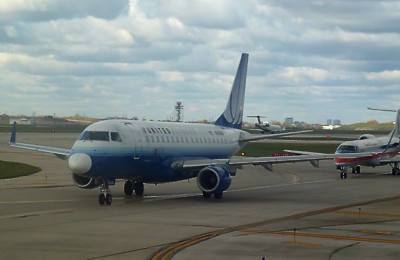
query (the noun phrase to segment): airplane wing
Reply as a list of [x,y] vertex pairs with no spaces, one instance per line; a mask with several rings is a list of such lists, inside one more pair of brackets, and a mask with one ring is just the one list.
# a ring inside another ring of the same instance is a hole
[[244,137],[243,137],[238,141],[242,142],[245,142],[261,140],[266,139],[272,139],[278,137],[288,136],[293,135],[304,133],[313,132],[313,130],[302,130],[304,131],[290,132],[280,133],[276,134],[260,135],[252,135]]
[[235,156],[231,158],[227,159],[207,159],[191,160],[177,161],[172,164],[171,167],[176,170],[186,170],[190,171],[199,170],[203,168],[211,165],[220,166],[226,168],[239,168],[244,165],[252,165],[256,166],[259,165],[263,167],[268,170],[273,171],[272,165],[280,163],[290,163],[308,161],[315,167],[319,167],[319,160],[325,160],[334,158],[334,156],[327,154],[311,154],[309,155],[280,156],[278,157],[247,157]]
[[35,145],[31,144],[20,143],[16,142],[16,122],[14,122],[11,137],[9,143],[10,146],[15,147],[26,149],[43,152],[53,154],[59,158],[63,159],[67,159],[70,153],[70,150],[61,148],[52,147]]
[[375,156],[378,154],[373,152],[354,153],[345,153],[333,154],[319,153],[306,151],[288,150],[284,150],[284,152],[293,153],[291,154],[298,155],[312,155],[319,156],[317,155],[331,156],[332,159],[337,158],[355,158],[371,156]]

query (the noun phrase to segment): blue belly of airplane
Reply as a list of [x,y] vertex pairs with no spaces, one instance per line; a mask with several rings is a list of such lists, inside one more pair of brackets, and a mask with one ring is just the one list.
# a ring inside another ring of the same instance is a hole
[[84,175],[88,177],[104,177],[114,179],[126,179],[137,180],[146,183],[158,183],[176,181],[194,177],[193,173],[174,170],[170,167],[172,163],[179,160],[183,160],[225,158],[229,158],[232,152],[230,149],[217,149],[211,154],[209,150],[203,152],[199,151],[195,152],[188,150],[186,151],[180,150],[175,153],[169,151],[169,153],[158,153],[154,150],[142,151],[140,155],[132,151],[118,151],[106,149],[102,150],[74,149],[74,153],[84,153],[90,156],[92,162],[92,166],[89,172]]

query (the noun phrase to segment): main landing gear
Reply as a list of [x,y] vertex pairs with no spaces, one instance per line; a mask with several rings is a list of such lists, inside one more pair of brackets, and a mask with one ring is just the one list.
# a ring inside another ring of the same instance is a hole
[[112,203],[112,196],[110,193],[109,189],[109,185],[106,179],[103,179],[101,186],[100,193],[101,191],[101,193],[98,198],[99,204],[102,205],[106,204],[107,205],[111,205]]
[[[338,169],[340,169],[340,178],[342,179],[346,179],[347,177],[347,171],[348,167],[344,166],[342,166]],[[360,174],[361,172],[361,168],[358,164],[358,166],[351,167],[353,175],[354,174]]]
[[361,167],[359,166],[354,166],[356,167],[352,167],[352,173],[354,174],[357,173],[355,174],[360,174],[361,172]]
[[133,194],[133,191],[135,191],[136,196],[142,196],[144,192],[144,185],[142,182],[136,181],[127,180],[124,185],[124,193],[129,196]]
[[400,175],[400,170],[398,164],[399,163],[395,163],[392,167],[392,175]]
[[222,199],[223,195],[223,192],[216,192],[212,193],[206,192],[203,191],[203,197],[206,199],[208,199],[212,196],[210,195],[214,195],[214,198],[217,199]]

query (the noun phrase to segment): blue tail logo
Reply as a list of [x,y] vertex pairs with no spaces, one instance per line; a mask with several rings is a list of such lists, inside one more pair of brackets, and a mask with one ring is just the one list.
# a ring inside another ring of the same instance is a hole
[[242,125],[243,112],[246,83],[247,72],[248,58],[249,54],[243,52],[241,58],[235,78],[233,84],[229,99],[225,110],[216,121],[214,124],[220,126],[232,128],[241,129]]

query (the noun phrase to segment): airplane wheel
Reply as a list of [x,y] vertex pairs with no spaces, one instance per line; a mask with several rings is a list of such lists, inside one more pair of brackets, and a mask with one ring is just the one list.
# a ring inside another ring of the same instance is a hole
[[134,190],[132,181],[128,180],[127,180],[124,185],[124,191],[125,195],[128,195],[129,196],[133,194],[133,190]]
[[343,172],[340,173],[340,178],[342,179],[346,179],[347,177],[347,173]]
[[203,197],[206,199],[210,198],[212,194],[211,193],[205,192],[203,190]]
[[142,196],[144,192],[144,186],[142,182],[136,182],[135,180],[134,184],[134,188],[136,196]]
[[360,166],[356,166],[355,170],[357,174],[360,174],[361,172],[361,167]]
[[98,200],[100,205],[104,205],[106,201],[106,197],[103,193],[99,195]]
[[111,205],[112,203],[112,195],[111,194],[107,194],[105,197],[105,202],[107,205]]
[[223,192],[218,192],[220,193],[214,193],[214,198],[217,199],[222,199],[223,195]]

